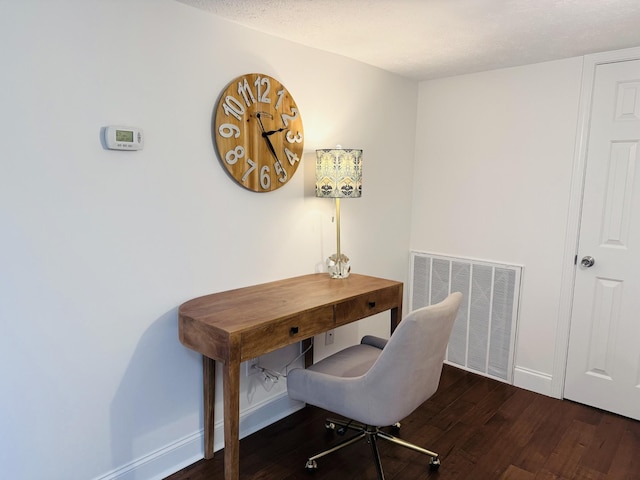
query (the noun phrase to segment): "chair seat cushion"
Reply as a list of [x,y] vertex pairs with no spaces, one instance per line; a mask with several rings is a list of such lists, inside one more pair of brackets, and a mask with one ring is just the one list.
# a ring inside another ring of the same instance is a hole
[[326,358],[308,368],[309,370],[343,378],[356,377],[360,376],[367,372],[381,353],[381,349],[365,344],[360,344],[349,347]]

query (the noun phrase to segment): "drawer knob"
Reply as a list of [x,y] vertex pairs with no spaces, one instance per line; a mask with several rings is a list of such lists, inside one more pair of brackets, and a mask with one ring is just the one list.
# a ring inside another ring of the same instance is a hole
[[369,308],[374,308],[376,306],[376,302],[374,301],[369,301],[368,304]]
[[299,331],[299,327],[295,326],[290,328],[290,335],[293,335],[298,334]]

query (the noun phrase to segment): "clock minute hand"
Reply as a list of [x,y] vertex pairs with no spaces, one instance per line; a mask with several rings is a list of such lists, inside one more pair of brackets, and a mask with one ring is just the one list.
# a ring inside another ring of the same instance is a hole
[[279,163],[281,163],[277,156],[277,154],[273,145],[268,137],[264,134],[263,133],[263,138],[265,138],[267,145],[270,151],[274,157],[278,162]]
[[262,132],[262,135],[265,136],[265,130],[264,126],[262,122],[262,118],[261,118],[263,114],[267,115],[267,116],[271,117],[271,115],[267,113],[263,112],[258,112],[254,115],[257,119]]
[[262,131],[262,138],[264,138],[267,143],[267,147],[273,156],[276,160],[276,161],[280,166],[280,171],[284,174],[286,179],[287,173],[279,158],[275,148],[273,148],[273,144],[269,138],[269,136],[277,132],[277,129],[270,132],[265,132],[264,127],[262,124],[261,113],[259,112],[255,114],[261,129]]
[[286,181],[287,173],[282,163],[278,157],[274,147],[270,140],[268,136],[263,133],[263,137],[266,141],[268,148],[275,159],[277,164],[280,166],[280,170],[277,171],[278,175],[282,174],[282,177],[278,179],[282,182]]
[[256,117],[258,120],[260,127],[262,131],[262,136],[265,140],[268,148],[275,159],[280,165],[282,169],[282,163],[279,159],[273,145],[268,137],[270,135],[273,133],[276,133],[276,131],[268,132],[265,131],[261,118],[261,112],[256,113]]

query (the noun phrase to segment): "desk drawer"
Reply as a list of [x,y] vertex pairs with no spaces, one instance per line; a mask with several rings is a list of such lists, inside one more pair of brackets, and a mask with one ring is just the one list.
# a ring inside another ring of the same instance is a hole
[[326,306],[310,311],[301,313],[295,316],[274,322],[268,322],[264,326],[252,329],[241,334],[242,362],[285,346],[308,338],[331,329],[335,327],[333,306]]
[[396,286],[364,294],[352,299],[342,302],[336,305],[336,325],[338,326],[382,312],[398,306],[401,293]]

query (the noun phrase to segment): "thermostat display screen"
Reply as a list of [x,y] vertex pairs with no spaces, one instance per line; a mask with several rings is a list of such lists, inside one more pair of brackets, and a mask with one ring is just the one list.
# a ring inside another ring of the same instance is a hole
[[134,136],[133,131],[125,130],[116,130],[116,141],[121,142],[133,142],[134,138]]

